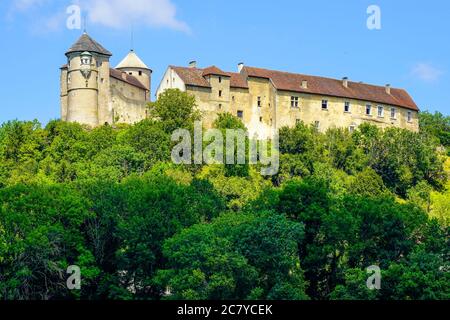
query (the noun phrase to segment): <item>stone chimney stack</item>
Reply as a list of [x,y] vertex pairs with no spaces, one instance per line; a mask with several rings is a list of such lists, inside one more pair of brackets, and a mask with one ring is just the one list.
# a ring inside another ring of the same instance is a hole
[[348,89],[348,77],[345,77],[342,79],[343,85],[346,89],[347,87]]
[[242,62],[241,61],[238,65],[238,72],[241,73],[241,72],[244,67],[244,63]]
[[194,61],[189,62],[189,68],[197,68],[197,61],[194,60]]
[[391,85],[390,84],[386,84],[385,90],[386,88],[386,93],[390,95],[391,93]]

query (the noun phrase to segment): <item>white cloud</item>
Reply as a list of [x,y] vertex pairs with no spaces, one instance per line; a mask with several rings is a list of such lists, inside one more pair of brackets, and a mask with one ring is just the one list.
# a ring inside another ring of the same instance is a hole
[[[67,2],[67,6],[74,4],[80,5],[83,15],[87,14],[90,25],[99,25],[116,29],[129,29],[131,25],[140,26],[140,25],[154,27],[164,27],[188,33],[190,32],[189,26],[184,22],[178,19],[176,15],[177,9],[172,0],[76,0]],[[57,8],[61,9],[61,2],[53,0],[12,0],[12,9],[16,12],[25,12],[52,3],[56,4]],[[52,28],[57,28],[53,25],[60,20],[61,13],[56,12],[51,18],[51,22]]]
[[423,81],[428,82],[434,82],[438,80],[443,73],[443,71],[437,68],[430,64],[426,63],[417,63],[413,68],[411,72],[412,75]]
[[169,0],[82,0],[83,7],[87,9],[89,19],[92,23],[118,29],[125,28],[129,28],[131,24],[164,27],[168,27],[180,31],[189,32],[189,28],[186,23],[181,21],[176,18],[176,6]]

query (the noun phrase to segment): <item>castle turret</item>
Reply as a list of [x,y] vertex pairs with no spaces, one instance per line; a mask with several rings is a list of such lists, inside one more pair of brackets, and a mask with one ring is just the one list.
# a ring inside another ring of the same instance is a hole
[[150,100],[151,94],[151,79],[152,71],[138,56],[132,49],[123,60],[117,65],[116,69],[126,73],[133,76],[140,81],[141,84],[146,88],[147,88],[149,93],[147,98]]
[[111,117],[108,107],[109,79],[110,67],[109,60],[112,54],[89,36],[86,32],[78,40],[66,53],[68,59],[68,63],[62,71],[61,81],[66,81],[66,85],[62,85],[61,90],[61,95],[67,94],[66,105],[62,105],[62,120],[95,126],[108,122]]

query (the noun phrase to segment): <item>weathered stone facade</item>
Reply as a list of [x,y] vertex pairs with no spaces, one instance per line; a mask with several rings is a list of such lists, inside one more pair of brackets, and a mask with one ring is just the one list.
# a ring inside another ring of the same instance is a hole
[[260,138],[270,138],[283,126],[295,126],[298,121],[317,126],[320,131],[325,131],[329,128],[340,127],[353,130],[363,123],[372,123],[383,128],[393,126],[418,131],[418,114],[419,110],[406,91],[385,86],[375,86],[352,82],[346,79],[338,80],[246,67],[240,64],[238,73],[224,72],[215,67],[200,69],[193,65],[187,68],[170,66],[166,72],[157,91],[157,96],[169,88],[177,88],[192,94],[196,97],[198,107],[204,116],[203,121],[206,127],[210,127],[220,112],[227,112],[241,117],[251,136],[256,135]]
[[66,54],[69,63],[61,68],[61,117],[62,121],[76,122],[93,127],[105,124],[128,123],[134,123],[145,119],[147,115],[147,104],[150,100],[151,71],[137,56],[132,50],[115,69],[110,68],[109,60],[112,54],[85,33],[69,50]]

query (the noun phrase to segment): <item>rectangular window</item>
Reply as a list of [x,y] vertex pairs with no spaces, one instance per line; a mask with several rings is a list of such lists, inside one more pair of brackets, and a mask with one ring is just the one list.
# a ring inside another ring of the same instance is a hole
[[262,102],[261,97],[258,97],[257,100],[257,106],[260,107],[262,106]]
[[344,111],[348,113],[350,112],[350,102],[345,102],[345,104]]
[[241,119],[243,119],[243,111],[239,111],[241,110],[237,111],[237,117]]
[[413,112],[409,111],[407,113],[407,120],[408,122],[412,122],[412,113]]
[[315,124],[314,125],[316,130],[319,131],[320,129],[320,121],[315,121]]
[[222,83],[222,77],[219,77],[219,83]]
[[234,103],[235,100],[235,96],[232,96],[232,100]]
[[296,125],[299,125],[301,123],[301,119],[296,119]]
[[378,106],[378,117],[384,117],[384,107],[382,106]]
[[260,121],[262,124],[263,121],[263,117],[260,117]]
[[368,116],[372,115],[372,111],[371,107],[372,108],[370,104],[366,105],[366,115],[370,115]]
[[143,73],[141,72],[143,71],[139,71],[139,76],[142,76]]
[[392,107],[391,110],[391,117],[392,119],[396,119],[396,108]]
[[355,131],[355,125],[354,127],[353,125],[349,127],[349,132],[352,133]]
[[220,111],[222,108],[222,104],[219,104],[218,107]]
[[219,90],[219,97],[222,97],[222,90]]
[[328,110],[328,100],[322,100],[322,110]]
[[291,108],[298,108],[299,106],[299,97],[292,96],[291,99]]

